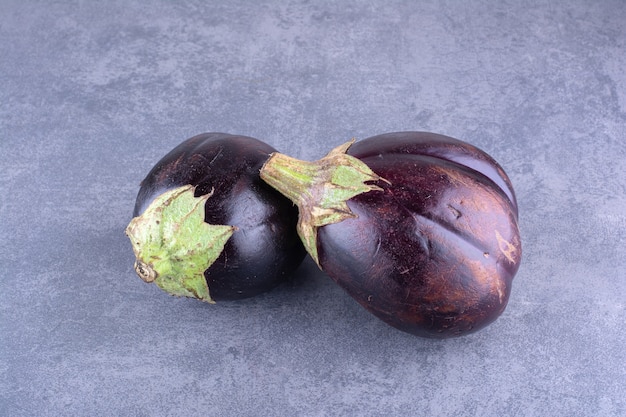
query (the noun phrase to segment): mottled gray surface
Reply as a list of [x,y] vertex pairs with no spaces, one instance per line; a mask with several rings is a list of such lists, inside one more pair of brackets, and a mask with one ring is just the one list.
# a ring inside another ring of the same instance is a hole
[[[626,416],[626,1],[582,1],[246,1],[0,1],[0,373],[0,416],[108,415],[149,416],[392,416]],[[169,296],[134,276],[131,247],[123,231],[130,217],[139,182],[155,162],[181,140],[206,130],[255,136],[294,156],[313,160],[344,140],[399,130],[428,130],[461,138],[490,152],[510,174],[518,195],[525,253],[507,310],[493,325],[474,335],[447,341],[424,340],[396,331],[369,315],[307,259],[292,282],[256,299],[213,306]]]

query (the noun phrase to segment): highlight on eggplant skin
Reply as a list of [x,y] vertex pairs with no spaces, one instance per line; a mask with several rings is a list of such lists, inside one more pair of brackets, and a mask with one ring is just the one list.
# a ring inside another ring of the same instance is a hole
[[[492,157],[474,146],[453,138],[428,132],[396,132],[376,136],[356,142],[347,148],[346,154],[357,159],[345,162],[342,172],[349,166],[366,175],[361,185],[370,184],[371,189],[348,198],[340,210],[351,212],[339,219],[324,223],[314,218],[321,206],[293,197],[300,194],[323,195],[322,190],[307,190],[308,184],[319,184],[315,179],[305,181],[297,192],[299,175],[283,174],[300,169],[297,160],[281,157],[271,157],[261,171],[261,177],[299,205],[301,229],[307,230],[301,223],[313,224],[316,235],[315,246],[305,245],[323,271],[366,309],[391,326],[417,336],[437,338],[455,337],[474,332],[490,324],[504,311],[510,295],[512,282],[521,262],[521,248],[516,197],[508,176]],[[332,166],[336,159],[314,161],[327,178],[335,178]],[[308,161],[301,172],[316,172]]]
[[205,205],[205,222],[210,224],[235,226],[235,231],[226,243],[222,252],[215,262],[204,272],[211,298],[216,301],[242,299],[258,295],[271,289],[288,279],[304,258],[305,252],[296,232],[297,210],[290,201],[271,188],[259,178],[259,169],[274,150],[271,146],[255,138],[221,133],[204,133],[184,141],[165,156],[153,167],[141,184],[132,216],[139,217],[157,197],[168,191],[187,184],[195,186],[195,197],[211,194]]

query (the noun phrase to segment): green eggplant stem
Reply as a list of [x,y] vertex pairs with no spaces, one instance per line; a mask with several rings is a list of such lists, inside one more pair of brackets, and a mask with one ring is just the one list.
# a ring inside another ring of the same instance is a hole
[[317,246],[317,231],[322,226],[343,221],[356,216],[347,205],[347,201],[355,196],[372,191],[382,190],[379,186],[369,183],[382,180],[388,182],[373,172],[365,163],[345,152],[354,143],[354,139],[330,151],[325,157],[313,162],[299,160],[280,153],[273,153],[261,169],[260,175],[262,179],[297,205],[299,210],[298,233],[307,251],[319,266]]

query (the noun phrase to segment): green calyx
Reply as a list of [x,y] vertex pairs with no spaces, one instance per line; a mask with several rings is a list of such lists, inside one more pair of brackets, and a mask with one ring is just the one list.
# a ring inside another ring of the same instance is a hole
[[273,153],[261,169],[260,175],[262,179],[297,205],[299,209],[298,233],[307,251],[319,266],[317,246],[317,232],[320,227],[339,222],[356,216],[347,205],[348,200],[358,195],[375,190],[382,190],[378,186],[366,183],[381,180],[386,181],[373,172],[366,164],[345,152],[355,141],[351,140],[328,153],[324,158],[313,162],[303,161],[278,153]]
[[204,273],[220,255],[227,241],[236,229],[234,226],[220,225],[210,225],[204,221],[204,209],[206,201],[211,197],[212,193],[198,197],[194,197],[195,186],[187,185],[166,192],[155,199],[141,215],[132,219],[126,230],[126,234],[130,238],[136,258],[135,269],[140,278],[146,282],[154,282],[160,288],[172,295],[196,298],[209,303],[214,303],[210,296],[209,290]]

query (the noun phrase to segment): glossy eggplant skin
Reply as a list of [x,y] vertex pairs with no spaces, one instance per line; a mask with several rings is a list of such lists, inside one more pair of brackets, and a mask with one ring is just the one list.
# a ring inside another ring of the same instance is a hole
[[249,137],[218,133],[205,133],[186,140],[171,151],[155,165],[142,182],[136,201],[133,216],[140,215],[156,197],[166,191],[188,184],[195,186],[195,197],[212,193],[205,205],[205,223],[236,226],[236,230],[226,244],[224,250],[219,257],[204,273],[212,299],[218,301],[248,298],[268,291],[287,279],[303,260],[305,252],[296,232],[297,210],[292,203],[262,181],[259,176],[259,169],[275,149],[262,141]]
[[348,206],[357,217],[321,227],[318,231],[317,246],[321,268],[365,308],[390,325],[418,336],[440,338],[458,336],[479,330],[495,320],[505,309],[511,290],[511,284],[521,262],[521,245],[518,224],[517,204],[511,182],[502,169],[489,155],[471,145],[445,136],[421,132],[400,132],[380,135],[356,142],[347,152],[364,162],[377,174],[388,181],[376,181],[381,190],[361,194],[348,200]]

